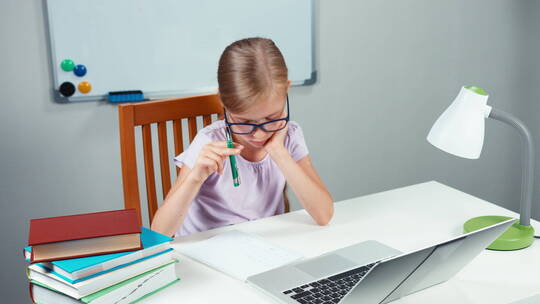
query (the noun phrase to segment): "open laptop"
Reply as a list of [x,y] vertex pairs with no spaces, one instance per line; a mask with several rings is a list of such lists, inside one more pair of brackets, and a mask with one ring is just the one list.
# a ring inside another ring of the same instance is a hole
[[458,272],[510,227],[516,220],[511,219],[451,239],[413,252],[404,253],[375,241],[366,241],[313,258],[301,261],[248,277],[247,281],[256,288],[263,291],[280,303],[332,303],[349,304],[353,303],[374,304],[386,303],[426,288],[446,281]]

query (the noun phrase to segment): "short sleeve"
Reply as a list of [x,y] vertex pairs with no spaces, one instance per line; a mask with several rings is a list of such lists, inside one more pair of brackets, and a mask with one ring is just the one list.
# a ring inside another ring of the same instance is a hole
[[198,132],[194,139],[185,151],[174,158],[174,162],[176,166],[181,167],[185,164],[190,168],[193,168],[200,152],[204,146],[212,141],[210,137],[204,132]]
[[295,122],[290,122],[289,126],[288,135],[288,142],[286,142],[286,146],[294,161],[298,161],[304,157],[309,154],[309,153],[301,127]]

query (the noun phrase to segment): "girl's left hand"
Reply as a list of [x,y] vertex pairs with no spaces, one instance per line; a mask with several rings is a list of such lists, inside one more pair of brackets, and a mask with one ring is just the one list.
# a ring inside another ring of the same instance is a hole
[[287,135],[288,125],[285,125],[287,126],[283,129],[274,133],[268,140],[264,146],[264,149],[270,154],[280,150],[285,149],[285,147],[284,143],[286,135]]

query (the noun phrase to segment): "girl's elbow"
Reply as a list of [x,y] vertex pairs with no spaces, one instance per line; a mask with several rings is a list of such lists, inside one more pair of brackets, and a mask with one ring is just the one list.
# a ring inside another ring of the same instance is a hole
[[159,221],[156,221],[154,217],[154,222],[153,220],[150,226],[150,228],[151,230],[159,233],[166,234],[163,228],[159,226]]
[[333,216],[334,212],[333,203],[331,203],[330,208],[326,211],[328,212],[323,213],[318,217],[315,219],[317,224],[321,226],[326,226],[331,220]]
[[161,227],[157,225],[152,224],[151,226],[151,230],[162,234],[168,236],[172,238],[174,238],[175,233],[168,230],[163,227]]
[[324,216],[317,219],[316,218],[316,223],[320,226],[326,226],[330,221],[332,217],[332,215],[324,215]]
[[153,231],[166,235],[170,237],[173,237],[175,233],[173,232],[164,225],[161,222],[159,217],[155,216],[150,226],[150,229]]

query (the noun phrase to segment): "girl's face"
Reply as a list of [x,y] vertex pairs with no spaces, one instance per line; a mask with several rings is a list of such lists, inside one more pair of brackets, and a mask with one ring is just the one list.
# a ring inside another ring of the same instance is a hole
[[[286,94],[274,94],[271,96],[266,98],[262,98],[256,102],[248,109],[241,113],[233,113],[227,112],[229,122],[240,123],[247,123],[260,124],[268,121],[286,117],[287,114],[285,110]],[[262,149],[266,143],[272,136],[275,132],[266,132],[260,128],[257,128],[252,134],[233,134],[235,140],[246,147],[249,147],[253,149]]]

